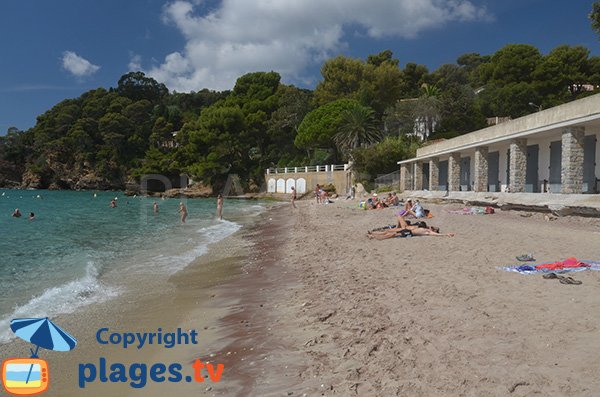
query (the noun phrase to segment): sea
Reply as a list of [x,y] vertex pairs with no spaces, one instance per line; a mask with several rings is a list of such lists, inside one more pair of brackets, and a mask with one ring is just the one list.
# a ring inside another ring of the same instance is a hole
[[[240,229],[244,221],[257,216],[267,208],[263,202],[240,200],[225,200],[222,221],[216,217],[216,199],[168,199],[127,196],[118,192],[24,190],[0,190],[0,343],[5,343],[15,336],[9,330],[10,319],[26,317],[52,317],[73,312],[86,306],[116,298],[127,285],[119,281],[122,275],[137,276],[167,277],[182,270],[198,257],[207,253],[210,245],[226,238]],[[179,202],[185,202],[189,215],[184,225],[180,220]],[[11,216],[17,207],[23,215],[19,219]],[[114,198],[118,204],[115,208],[110,208],[110,203]],[[153,202],[159,205],[158,214],[153,211]],[[34,220],[29,220],[29,213],[34,213]]]

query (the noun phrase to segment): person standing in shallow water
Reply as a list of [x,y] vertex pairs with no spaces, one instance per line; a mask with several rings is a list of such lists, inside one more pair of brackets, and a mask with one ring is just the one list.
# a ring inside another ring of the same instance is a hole
[[158,202],[154,201],[153,206],[153,210],[154,214],[157,214],[159,212],[159,208],[157,203]]
[[180,202],[178,211],[181,215],[181,222],[184,224],[188,214],[187,212],[187,209],[184,203],[182,202]]
[[221,194],[219,194],[217,198],[217,216],[221,221],[222,219],[223,199],[223,198]]

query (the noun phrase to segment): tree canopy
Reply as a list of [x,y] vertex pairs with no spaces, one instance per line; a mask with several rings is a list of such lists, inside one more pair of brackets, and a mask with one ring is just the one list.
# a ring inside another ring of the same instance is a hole
[[[600,84],[600,59],[583,46],[560,45],[545,54],[528,44],[508,44],[492,54],[467,53],[459,56],[455,63],[445,64],[432,71],[415,62],[400,63],[389,49],[370,55],[365,60],[339,56],[325,61],[321,68],[322,79],[313,90],[283,84],[278,72],[252,72],[239,77],[231,91],[218,92],[205,89],[188,93],[170,93],[165,86],[142,72],[130,72],[121,77],[114,88],[98,88],[87,91],[77,98],[65,99],[37,117],[36,125],[25,132],[12,127],[0,140],[0,185],[6,186],[83,188],[92,186],[81,181],[95,181],[100,188],[122,188],[127,181],[136,180],[149,173],[161,173],[173,178],[185,173],[218,189],[231,173],[239,174],[242,183],[259,185],[265,168],[275,166],[283,167],[353,159],[357,168],[370,176],[395,170],[397,161],[411,155],[422,139],[456,136],[486,127],[486,118],[499,116],[514,118],[590,95]],[[600,3],[594,3],[590,18],[593,28],[600,34]]]

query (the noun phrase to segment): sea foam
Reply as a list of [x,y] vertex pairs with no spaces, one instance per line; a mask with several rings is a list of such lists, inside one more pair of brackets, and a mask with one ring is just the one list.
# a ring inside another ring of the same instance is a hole
[[207,253],[209,246],[226,238],[240,229],[242,226],[234,222],[223,220],[216,224],[198,229],[196,232],[199,236],[195,236],[187,242],[194,246],[182,252],[177,254],[168,255],[160,254],[151,259],[153,270],[160,272],[165,272],[169,274],[174,274],[188,266],[193,260]]
[[28,318],[47,317],[51,318],[58,315],[71,313],[84,306],[94,303],[100,303],[119,295],[119,289],[115,287],[108,287],[102,284],[98,279],[98,271],[93,262],[87,262],[86,275],[78,279],[59,286],[47,289],[41,294],[32,298],[30,301],[23,305],[16,307],[11,314],[0,319],[0,343],[6,343],[15,337],[9,326],[11,320],[17,318]]

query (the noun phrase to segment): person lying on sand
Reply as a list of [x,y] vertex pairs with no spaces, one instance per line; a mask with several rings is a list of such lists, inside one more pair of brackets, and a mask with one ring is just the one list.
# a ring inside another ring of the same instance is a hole
[[413,225],[409,223],[402,216],[398,216],[398,227],[385,230],[368,232],[368,236],[370,239],[374,238],[380,240],[398,237],[406,237],[408,230],[412,236],[440,236],[453,237],[454,233],[441,234],[439,228],[427,225],[426,222],[418,222],[417,224]]
[[447,233],[443,234],[439,232],[439,228],[431,226],[426,228],[415,226],[410,226],[409,225],[410,229],[394,228],[379,232],[368,232],[368,237],[371,239],[383,240],[386,239],[400,237],[405,237],[409,234],[413,236],[426,236],[449,237],[453,237],[455,233]]

